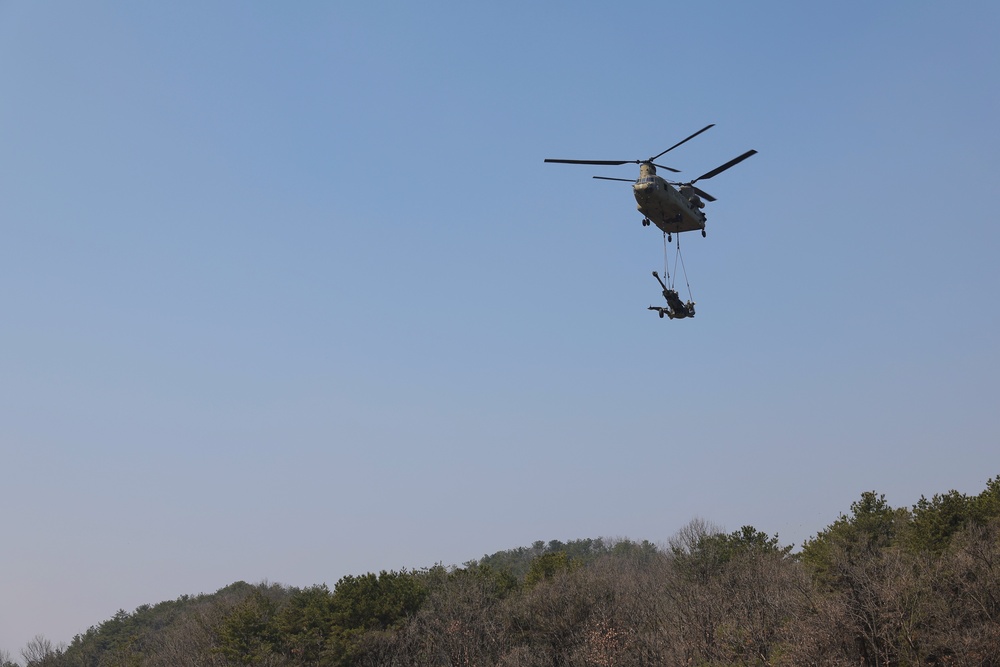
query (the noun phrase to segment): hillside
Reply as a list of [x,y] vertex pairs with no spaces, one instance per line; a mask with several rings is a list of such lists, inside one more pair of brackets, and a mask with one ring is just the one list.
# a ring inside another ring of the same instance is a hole
[[693,521],[661,549],[647,542],[595,539],[544,542],[487,555],[463,565],[343,577],[330,591],[324,584],[302,589],[266,583],[237,582],[211,594],[187,596],[115,615],[74,638],[68,647],[55,649],[40,637],[21,652],[28,667],[96,667],[105,665],[306,666],[472,665],[522,667],[571,665],[632,667],[673,664],[752,665],[1000,665],[1000,475],[988,481],[984,491],[972,497],[953,491],[922,499],[911,508],[892,508],[879,493],[868,492],[797,552],[749,525],[730,534]]

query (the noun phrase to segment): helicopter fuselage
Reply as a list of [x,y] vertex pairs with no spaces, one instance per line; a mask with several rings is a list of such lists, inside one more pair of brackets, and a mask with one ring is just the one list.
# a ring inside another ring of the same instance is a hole
[[670,234],[705,229],[706,217],[700,208],[704,205],[694,192],[682,192],[686,189],[682,185],[680,190],[655,173],[655,168],[648,164],[641,164],[640,177],[633,185],[633,191],[637,204],[637,209],[651,222],[664,232]]
[[640,167],[640,174],[637,180],[594,175],[595,179],[631,182],[638,210],[643,214],[643,226],[654,224],[667,235],[677,233],[700,230],[705,235],[706,217],[702,210],[705,205],[704,200],[715,201],[714,197],[694,185],[699,181],[711,179],[755,154],[757,150],[750,150],[737,157],[694,179],[683,183],[677,183],[666,180],[656,174],[657,167],[676,173],[678,169],[654,163],[662,156],[711,128],[710,124],[667,149],[652,157],[644,160],[591,160],[546,158],[544,162],[583,165],[614,166],[637,163]]

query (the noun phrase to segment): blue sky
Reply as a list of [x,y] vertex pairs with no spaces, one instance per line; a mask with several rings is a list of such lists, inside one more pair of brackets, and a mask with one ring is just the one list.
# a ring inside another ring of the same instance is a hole
[[[997,287],[1000,73],[1000,10],[995,3],[733,3],[262,3],[0,3],[0,404],[1,506],[0,647],[15,654],[38,632],[59,643],[124,609],[247,580],[306,586],[368,571],[453,564],[538,540],[618,536],[662,542],[696,516],[732,531],[747,523],[797,545],[829,524],[865,490],[878,490],[896,507],[948,489],[977,494],[1000,470]],[[591,175],[633,178],[638,168],[543,164],[545,157],[633,160],[653,155],[709,123],[717,126],[663,158],[692,178],[753,147],[759,154],[709,182],[708,237],[683,235],[684,261],[698,313],[694,320],[663,321],[645,309],[661,297],[649,271],[663,268],[663,237],[641,223],[627,183],[593,181]]]

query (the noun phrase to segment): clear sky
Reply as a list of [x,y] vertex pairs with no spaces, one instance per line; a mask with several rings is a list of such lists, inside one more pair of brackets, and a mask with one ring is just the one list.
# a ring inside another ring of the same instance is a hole
[[[974,495],[1000,470],[999,353],[1000,3],[550,2],[0,2],[0,648],[16,654],[37,633],[61,643],[123,609],[220,588],[239,579],[308,586],[370,571],[454,564],[538,540],[619,537],[662,542],[696,516],[732,531],[747,523],[797,546],[836,519],[865,490],[881,491],[895,507],[953,488]],[[692,178],[753,147],[759,154],[701,186],[719,199],[708,207],[708,237],[683,235],[684,262],[698,314],[694,320],[663,321],[645,308],[662,300],[650,272],[663,267],[663,236],[641,224],[628,183],[594,181],[592,175],[634,178],[638,168],[543,164],[543,157],[635,160],[655,154],[709,123],[717,126],[662,159]]]

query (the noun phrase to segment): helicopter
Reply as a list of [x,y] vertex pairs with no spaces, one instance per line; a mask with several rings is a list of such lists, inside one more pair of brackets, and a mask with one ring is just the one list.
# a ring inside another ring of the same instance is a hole
[[597,176],[592,178],[603,180],[631,182],[638,209],[643,215],[642,226],[654,224],[670,239],[671,235],[683,232],[699,230],[706,237],[705,225],[707,219],[702,209],[706,206],[703,199],[712,202],[716,198],[694,185],[699,181],[711,179],[755,154],[757,150],[751,150],[688,182],[677,182],[669,181],[657,175],[656,168],[675,173],[681,173],[676,169],[654,163],[662,156],[711,128],[715,125],[710,124],[658,154],[645,160],[627,160],[619,161],[595,160],[545,159],[545,163],[577,164],[614,166],[626,164],[638,164],[640,168],[639,178],[635,180]]

